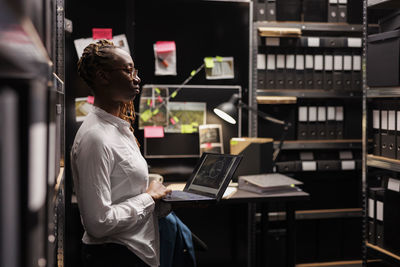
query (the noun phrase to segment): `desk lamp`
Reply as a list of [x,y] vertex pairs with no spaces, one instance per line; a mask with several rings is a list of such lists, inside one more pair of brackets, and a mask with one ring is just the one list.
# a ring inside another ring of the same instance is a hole
[[283,126],[283,130],[278,147],[273,154],[273,162],[274,164],[281,150],[283,143],[288,132],[288,130],[291,126],[291,122],[286,122],[282,120],[277,119],[265,113],[254,108],[250,107],[241,101],[241,97],[237,94],[233,94],[228,102],[222,103],[213,109],[214,113],[227,122],[232,124],[236,124],[237,116],[237,108],[241,107],[254,112],[261,118]]

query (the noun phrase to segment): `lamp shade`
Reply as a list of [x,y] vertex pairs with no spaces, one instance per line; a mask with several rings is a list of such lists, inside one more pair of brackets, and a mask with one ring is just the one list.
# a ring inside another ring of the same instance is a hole
[[232,96],[228,102],[226,102],[222,103],[215,108],[213,109],[214,113],[227,122],[232,124],[236,124],[237,116],[237,103],[239,99],[239,95],[237,94],[232,95]]

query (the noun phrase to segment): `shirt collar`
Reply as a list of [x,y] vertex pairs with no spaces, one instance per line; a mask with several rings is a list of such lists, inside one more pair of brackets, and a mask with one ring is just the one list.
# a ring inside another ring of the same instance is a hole
[[99,117],[105,120],[111,124],[118,128],[129,128],[130,126],[129,122],[126,121],[118,117],[113,115],[98,107],[94,106],[92,112]]

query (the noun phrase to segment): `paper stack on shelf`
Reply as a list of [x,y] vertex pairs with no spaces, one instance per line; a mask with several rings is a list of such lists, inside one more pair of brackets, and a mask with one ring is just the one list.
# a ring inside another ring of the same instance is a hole
[[253,192],[258,193],[272,193],[292,191],[299,189],[295,186],[303,184],[302,182],[287,176],[281,174],[275,173],[270,173],[266,174],[252,175],[243,176],[239,176],[238,181],[238,187],[239,189]]

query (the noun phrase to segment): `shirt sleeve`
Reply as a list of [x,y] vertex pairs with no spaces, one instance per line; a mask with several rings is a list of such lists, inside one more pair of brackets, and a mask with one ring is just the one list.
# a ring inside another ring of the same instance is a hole
[[126,231],[142,223],[151,215],[154,209],[155,203],[151,196],[147,193],[143,193],[117,204],[112,204],[111,197],[111,190],[110,175],[114,165],[114,160],[111,149],[105,145],[100,136],[86,134],[82,141],[84,145],[81,145],[74,158],[76,169],[79,179],[77,187],[77,194],[79,207],[85,229],[89,235],[100,238]]

